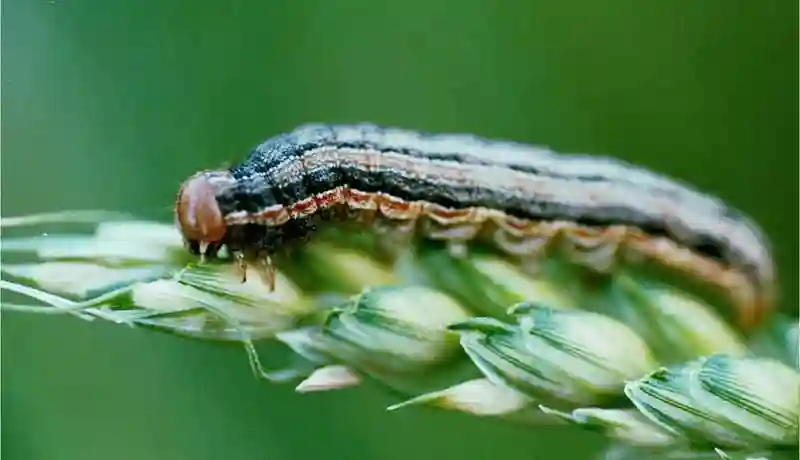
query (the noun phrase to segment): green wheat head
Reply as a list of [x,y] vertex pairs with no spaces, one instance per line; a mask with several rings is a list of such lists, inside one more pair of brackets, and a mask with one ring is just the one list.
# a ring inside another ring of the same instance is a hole
[[[605,458],[797,458],[800,409],[800,374],[798,370],[798,320],[776,315],[758,331],[745,333],[733,327],[718,299],[702,295],[665,275],[638,267],[621,267],[609,275],[598,275],[554,255],[532,277],[498,254],[475,246],[464,255],[453,255],[445,244],[423,243],[387,258],[374,235],[329,231],[278,263],[276,290],[270,293],[258,276],[249,276],[244,284],[234,264],[219,262],[197,263],[185,252],[179,233],[170,225],[103,214],[72,213],[4,219],[2,249],[13,261],[2,264],[2,288],[37,302],[2,299],[5,310],[68,315],[158,330],[202,340],[242,343],[256,376],[275,382],[294,382],[299,393],[350,388],[370,378],[405,396],[388,410],[413,410],[417,406],[435,407],[528,424],[566,423],[601,432],[613,441]],[[295,358],[289,368],[267,369],[256,347],[268,341],[284,344]],[[68,233],[70,225],[90,225],[93,231]],[[39,225],[51,228],[46,236],[30,236]]]

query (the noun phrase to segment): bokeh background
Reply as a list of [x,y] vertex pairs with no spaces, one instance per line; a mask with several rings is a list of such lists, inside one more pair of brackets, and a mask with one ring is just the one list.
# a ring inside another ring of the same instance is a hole
[[[6,216],[71,208],[117,209],[166,220],[178,184],[195,170],[236,161],[261,140],[305,122],[371,122],[429,131],[463,131],[545,145],[561,151],[602,153],[633,161],[693,183],[720,196],[758,219],[774,242],[783,288],[783,308],[796,310],[798,269],[798,64],[797,1],[637,1],[496,2],[481,0],[400,2],[297,0],[290,2],[4,0],[2,14],[2,215]],[[378,459],[591,458],[605,443],[595,435],[559,428],[533,429],[432,410],[383,411],[397,399],[373,386],[335,393],[296,396],[291,386],[274,386],[254,379],[241,348],[217,346],[109,324],[90,324],[71,317],[2,315],[2,456],[7,459]]]

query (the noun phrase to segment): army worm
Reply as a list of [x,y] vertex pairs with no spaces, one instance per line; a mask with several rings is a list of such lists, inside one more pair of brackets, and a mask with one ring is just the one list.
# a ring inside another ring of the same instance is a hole
[[256,261],[267,275],[271,269],[270,257],[276,250],[308,237],[318,225],[338,219],[381,222],[423,237],[463,243],[484,236],[506,252],[521,256],[538,253],[555,240],[568,243],[576,260],[598,267],[610,266],[621,253],[649,258],[722,288],[738,305],[741,324],[751,324],[773,305],[773,262],[766,237],[751,219],[714,197],[680,182],[645,169],[610,158],[576,154],[560,154],[544,148],[462,134],[428,134],[367,124],[341,125],[308,124],[269,139],[257,146],[243,162],[229,169],[198,172],[183,183],[176,202],[176,220],[191,250],[211,257],[223,244],[246,266]]

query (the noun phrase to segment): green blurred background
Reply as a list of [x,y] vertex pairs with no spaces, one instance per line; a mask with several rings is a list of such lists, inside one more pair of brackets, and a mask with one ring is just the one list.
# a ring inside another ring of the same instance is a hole
[[[371,122],[429,131],[462,131],[546,145],[558,150],[611,154],[681,178],[717,194],[758,219],[773,240],[784,287],[783,308],[796,309],[798,268],[797,1],[550,2],[420,1],[393,2],[301,0],[283,2],[4,0],[2,15],[2,214],[6,216],[71,208],[119,209],[166,220],[178,184],[193,171],[237,160],[261,140],[304,122]],[[274,386],[254,379],[241,348],[216,346],[109,324],[89,324],[73,318],[5,314],[2,335],[2,454],[9,459],[390,459],[589,458],[604,444],[600,437],[559,428],[532,429],[431,410],[383,411],[396,399],[375,386],[329,394],[295,395],[291,386]]]

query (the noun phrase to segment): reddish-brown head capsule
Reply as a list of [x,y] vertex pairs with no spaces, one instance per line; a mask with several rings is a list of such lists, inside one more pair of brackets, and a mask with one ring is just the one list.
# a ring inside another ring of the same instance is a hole
[[188,178],[181,187],[176,201],[175,212],[179,227],[185,239],[189,242],[199,244],[201,247],[219,242],[225,235],[227,228],[215,196],[215,188],[202,173]]

